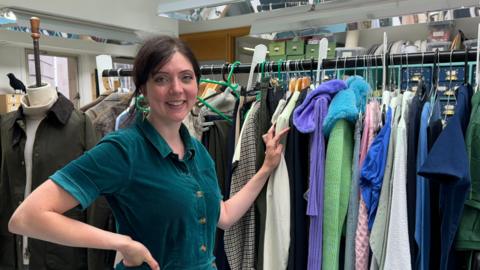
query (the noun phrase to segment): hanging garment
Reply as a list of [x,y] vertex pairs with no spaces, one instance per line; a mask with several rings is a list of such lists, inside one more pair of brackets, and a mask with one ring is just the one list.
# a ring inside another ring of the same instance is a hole
[[110,107],[115,106],[125,98],[128,99],[130,94],[126,94],[118,92],[110,92],[103,95],[96,100],[100,100],[96,105],[92,107],[85,111],[85,114],[89,117],[92,122],[100,115],[105,111],[109,109]]
[[391,207],[388,214],[390,215],[388,227],[387,241],[384,269],[411,269],[411,257],[409,244],[408,223],[407,200],[406,188],[407,150],[405,146],[407,142],[407,130],[409,110],[414,93],[407,91],[403,94],[401,112],[401,118],[397,129],[396,144],[393,165],[393,171],[391,187],[392,192],[391,199]]
[[352,176],[351,166],[353,150],[353,125],[358,117],[360,111],[364,111],[366,95],[370,88],[363,78],[356,76],[352,76],[346,82],[348,88],[336,94],[329,107],[327,115],[323,123],[323,130],[325,137],[329,137],[325,165],[324,213],[323,226],[323,246],[328,247],[323,250],[322,269],[339,269],[339,264],[340,242],[341,234],[347,212]]
[[83,106],[79,109],[81,112],[85,112],[90,109],[97,105],[98,104],[105,99],[108,95],[109,94],[103,94],[98,97],[98,98],[91,102]]
[[[255,215],[253,205],[242,217],[239,221],[226,230],[224,236],[225,250],[231,270],[254,269],[255,257]],[[249,112],[242,129],[239,141],[237,148],[240,147],[240,156],[238,160],[234,158],[234,162],[238,162],[233,172],[230,189],[230,196],[234,196],[256,173],[256,145],[259,139],[255,136],[256,128],[256,124],[258,117],[258,109],[260,104],[256,103],[252,107]]]
[[357,121],[355,125],[354,134],[354,146],[353,150],[352,171],[352,181],[349,202],[348,206],[346,232],[345,251],[344,270],[355,270],[355,253],[354,249],[355,245],[355,234],[358,217],[359,199],[359,168],[358,166],[360,153],[361,134],[362,124],[362,118],[360,117]]
[[381,190],[379,200],[377,212],[370,236],[369,240],[372,253],[371,265],[370,269],[383,269],[387,244],[387,239],[390,216],[392,189],[392,178],[393,164],[396,140],[396,132],[401,115],[401,106],[402,98],[400,94],[399,96],[391,98],[389,107],[392,109],[393,118],[387,153],[387,157]]
[[460,250],[480,250],[480,223],[476,221],[480,220],[480,166],[477,165],[480,164],[480,92],[477,91],[472,98],[472,110],[470,118],[470,122],[467,129],[466,138],[467,151],[469,159],[471,182],[471,188],[467,196],[467,201],[465,202],[465,206],[456,241],[456,248]]
[[325,166],[325,182],[323,234],[323,245],[324,247],[323,252],[322,269],[339,269],[340,247],[340,241],[347,211],[352,174],[353,136],[353,126],[345,119],[341,119],[336,122],[330,134],[327,147]]
[[[364,270],[368,269],[369,255],[370,250],[369,245],[368,216],[367,208],[365,202],[360,193],[360,199],[358,211],[358,220],[355,235],[355,269],[359,269]],[[367,109],[365,124],[363,132],[361,146],[359,162],[359,169],[360,172],[367,154],[370,146],[373,141],[382,121],[380,104],[375,100],[368,104]],[[360,186],[360,192],[362,191]]]
[[216,171],[218,182],[223,194],[225,187],[225,170],[227,167],[228,158],[227,157],[227,143],[228,133],[232,125],[228,121],[220,119],[213,120],[211,116],[206,118],[207,121],[211,121],[213,125],[209,127],[208,131],[204,132],[202,140],[205,137],[208,143],[203,145],[207,148],[215,163]]
[[323,132],[326,136],[328,135],[338,119],[345,119],[354,124],[360,112],[365,112],[365,106],[367,93],[370,91],[370,87],[362,77],[358,76],[353,76],[346,80],[347,87],[346,91],[339,92],[339,96],[334,98],[323,123]]
[[[207,149],[215,163],[215,170],[217,178],[222,194],[229,193],[225,191],[225,178],[228,160],[227,156],[228,142],[228,134],[232,124],[222,119],[218,120],[218,116],[209,116],[205,118],[208,121],[212,121],[213,125],[209,127],[209,129],[203,133],[202,142]],[[224,231],[218,228],[215,235],[215,246],[214,253],[216,260],[217,269],[225,270],[229,269],[224,248]]]
[[[232,174],[233,167],[232,162],[235,149],[235,145],[236,117],[236,112],[232,116],[232,123],[227,133],[226,146],[226,156],[225,163],[226,165],[224,169],[225,173],[224,178],[224,186],[222,191],[223,199],[228,200],[230,193],[230,186]],[[227,257],[225,252],[224,241],[224,231],[220,229],[220,234],[218,228],[215,236],[215,240],[214,255],[215,255],[217,268],[220,270],[230,270]],[[236,100],[234,108],[234,113],[238,108],[239,104],[239,100]]]
[[[264,262],[263,269],[287,269],[290,243],[290,190],[288,172],[283,151],[278,167],[273,172],[270,177],[267,185],[266,198],[266,214],[265,227],[264,250]],[[277,134],[289,126],[289,121],[301,92],[296,90],[287,103],[287,104],[276,120],[272,119],[275,123],[275,133]],[[286,138],[279,143],[285,144]]]
[[110,102],[103,110],[97,110],[97,116],[91,121],[94,127],[98,138],[102,138],[109,133],[115,130],[116,118],[128,107],[132,94],[125,94],[113,93],[110,95],[118,95],[118,97],[114,97],[110,98],[110,96],[106,98],[103,102]]
[[[418,248],[418,254],[416,264],[416,269],[421,270],[429,270],[430,250],[430,187],[427,179],[417,174],[416,214],[415,238]],[[430,102],[425,102],[422,111],[418,141],[417,164],[417,172],[425,161],[428,153],[427,137],[428,119],[430,112]]]
[[294,123],[298,130],[303,133],[313,133],[311,139],[310,162],[310,169],[309,186],[307,208],[307,215],[310,216],[308,259],[307,269],[319,269],[322,265],[322,250],[323,210],[323,204],[325,168],[325,140],[321,128],[328,111],[328,105],[333,96],[340,91],[346,89],[347,85],[342,80],[332,80],[322,84],[308,94],[305,100],[300,106],[296,108],[293,116]]
[[[46,116],[39,125],[37,129],[33,148],[32,167],[32,191],[46,180],[52,173],[94,146],[97,140],[90,120],[82,113],[74,109],[71,102],[59,93],[58,99],[49,110]],[[26,175],[24,155],[26,140],[26,134],[25,115],[21,106],[19,110],[2,116],[0,124],[1,172],[0,183],[0,269],[22,269],[23,262],[22,257],[22,237],[8,233],[7,223],[14,211],[20,204],[24,198]],[[34,239],[29,239],[30,269],[87,269],[87,249],[62,246]],[[66,211],[65,215],[83,222],[88,222],[87,213],[76,209]]]
[[[429,211],[430,221],[429,220],[430,227],[428,228],[430,235],[430,252],[429,269],[440,269],[440,260],[437,259],[441,257],[441,227],[440,198],[440,183],[426,179],[429,186],[430,207]],[[443,130],[443,126],[442,111],[440,101],[437,99],[432,108],[431,117],[430,115],[427,133],[427,138],[428,152],[430,152],[437,139]]]
[[[256,134],[256,138],[262,138],[263,135],[267,133],[271,125],[271,120],[275,111],[278,108],[283,110],[286,101],[282,99],[285,91],[279,87],[274,88],[270,87],[270,81],[264,78],[255,89],[259,89],[261,97]],[[256,270],[263,270],[263,254],[266,212],[266,195],[267,185],[264,186],[254,202],[256,222],[256,236],[255,240],[257,248],[256,261]],[[257,159],[256,169],[259,170],[263,164],[265,155],[265,146],[263,142],[257,143],[256,155]]]
[[[290,181],[291,217],[290,237],[291,239],[288,263],[288,270],[307,269],[307,253],[305,248],[308,246],[308,218],[306,214],[307,201],[305,199],[304,195],[308,188],[309,148],[308,142],[309,140],[309,134],[300,133],[293,123],[293,113],[290,119],[290,129],[288,133],[287,141],[285,151],[285,159],[287,166]],[[307,95],[307,91],[302,91],[297,102],[297,107],[304,102]]]
[[416,195],[416,173],[417,171],[416,166],[417,156],[418,140],[420,125],[420,119],[421,113],[425,99],[420,97],[418,94],[412,100],[408,118],[409,120],[407,128],[407,201],[408,221],[409,241],[411,256],[411,264],[413,269],[415,269],[415,264],[418,252],[418,247],[415,241],[415,217]]
[[465,135],[469,120],[471,109],[471,100],[473,93],[471,86],[462,86],[456,91],[459,91],[456,99],[455,114],[448,121],[448,123],[436,141],[419,171],[419,175],[427,177],[432,181],[438,181],[440,184],[440,210],[442,217],[441,234],[441,250],[440,269],[455,269],[455,265],[453,244],[463,210],[463,206],[466,200],[467,192],[470,187],[470,177],[468,155],[465,143]]
[[368,229],[371,230],[374,222],[378,204],[387,157],[388,145],[390,136],[392,116],[392,110],[390,107],[387,112],[387,118],[384,126],[372,143],[364,162],[361,173],[360,184],[362,191],[362,198],[364,198],[368,212]]

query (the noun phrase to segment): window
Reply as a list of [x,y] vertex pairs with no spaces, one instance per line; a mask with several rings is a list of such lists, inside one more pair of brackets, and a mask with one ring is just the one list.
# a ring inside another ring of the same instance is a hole
[[[41,77],[43,83],[48,83],[72,102],[77,109],[79,105],[78,80],[78,75],[77,58],[73,56],[54,54],[41,51],[40,58]],[[32,50],[26,50],[27,55],[28,79],[30,85],[34,84],[35,80],[35,66],[33,52]]]

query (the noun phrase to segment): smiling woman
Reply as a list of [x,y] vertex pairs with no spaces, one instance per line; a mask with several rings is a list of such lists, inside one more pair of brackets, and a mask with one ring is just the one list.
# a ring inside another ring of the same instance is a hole
[[[228,228],[238,221],[251,206],[272,172],[279,164],[283,147],[279,142],[287,134],[288,128],[276,134],[273,127],[263,138],[266,145],[266,156],[263,165],[244,187],[227,201],[222,201],[213,160],[201,143],[192,137],[182,122],[195,102],[200,71],[197,61],[189,48],[180,40],[166,36],[159,36],[145,42],[136,57],[133,70],[136,97],[143,96],[150,109],[132,112],[137,121],[131,127],[109,134],[94,148],[55,173],[20,205],[10,219],[9,228],[11,232],[64,245],[115,250],[121,253],[123,259],[115,269],[184,269],[208,270],[215,269],[213,250],[216,227]],[[77,206],[85,210],[99,195],[105,195],[117,221],[117,233],[107,232],[64,216],[65,212]]]

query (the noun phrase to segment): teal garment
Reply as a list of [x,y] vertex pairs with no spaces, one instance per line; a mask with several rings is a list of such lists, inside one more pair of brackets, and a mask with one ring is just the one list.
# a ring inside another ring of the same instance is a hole
[[[50,178],[78,200],[82,209],[87,208],[99,195],[104,195],[109,203],[117,222],[118,233],[129,236],[145,245],[159,264],[162,270],[200,270],[215,269],[213,252],[216,226],[219,218],[221,195],[217,180],[213,161],[204,147],[189,135],[186,127],[181,125],[180,134],[185,146],[185,156],[181,161],[164,140],[149,122],[138,117],[134,126],[109,134],[95,147],[82,156],[54,174]],[[129,268],[120,263],[115,269],[150,269],[145,263],[141,267]]]

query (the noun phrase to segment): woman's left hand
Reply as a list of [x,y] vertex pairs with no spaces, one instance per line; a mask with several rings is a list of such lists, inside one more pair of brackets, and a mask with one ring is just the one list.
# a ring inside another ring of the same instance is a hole
[[264,168],[270,173],[279,165],[283,148],[284,147],[280,142],[286,135],[290,128],[286,128],[281,131],[277,134],[275,134],[275,125],[272,125],[268,132],[262,136],[264,142],[266,146],[265,159],[263,165]]

